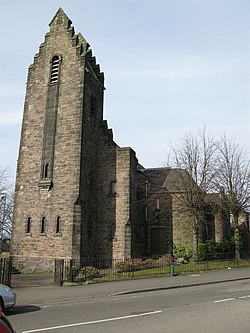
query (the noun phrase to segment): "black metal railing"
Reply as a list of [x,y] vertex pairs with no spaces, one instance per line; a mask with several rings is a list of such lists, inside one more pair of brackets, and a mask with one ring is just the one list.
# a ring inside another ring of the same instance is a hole
[[109,259],[87,258],[80,261],[78,260],[65,260],[61,259],[55,261],[55,283],[62,285],[65,283],[80,282],[87,282],[93,280],[107,280],[126,279],[140,277],[145,277],[164,276],[199,271],[250,266],[250,253],[245,253],[241,255],[242,259],[238,260],[234,259],[234,253],[220,253],[220,255],[211,257],[209,254],[196,262],[188,261],[172,260],[171,256],[165,256],[155,259],[150,258],[138,259]]

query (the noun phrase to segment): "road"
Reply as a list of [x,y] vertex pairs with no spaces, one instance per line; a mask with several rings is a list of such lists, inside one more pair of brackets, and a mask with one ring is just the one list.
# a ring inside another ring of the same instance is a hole
[[37,332],[54,333],[78,333],[82,332],[91,333],[98,332],[107,333],[118,332],[149,333],[156,332],[185,333],[189,332],[196,333],[220,332],[235,333],[249,333],[250,325],[250,285],[249,280],[237,281],[164,290],[142,292],[130,294],[96,297],[75,297],[67,300],[59,299],[52,301],[17,306],[8,317],[18,332],[33,333]]

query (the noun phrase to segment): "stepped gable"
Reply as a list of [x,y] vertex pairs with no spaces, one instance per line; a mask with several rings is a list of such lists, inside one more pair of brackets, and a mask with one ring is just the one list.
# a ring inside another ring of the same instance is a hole
[[88,49],[86,55],[86,69],[92,76],[96,78],[98,82],[102,85],[103,89],[105,89],[104,86],[104,73],[100,71],[100,67],[99,64],[96,63],[96,59],[95,56],[92,55],[92,50],[90,49]]
[[[94,57],[90,48],[90,45],[82,35],[81,33],[75,34],[75,30],[73,26],[72,27],[72,22],[65,13],[61,7],[58,10],[49,24],[50,30],[45,36],[45,41],[41,44],[39,48],[39,52],[34,56],[34,64],[35,64],[40,55],[43,51],[46,41],[48,40],[52,33],[57,33],[61,31],[66,31],[72,41],[72,46],[76,48],[77,54],[82,57],[85,57],[86,61],[86,71],[90,73],[99,83],[104,89],[104,73],[100,71],[100,66],[96,62],[96,58]],[[33,65],[29,66],[32,67]]]
[[[102,123],[101,127],[102,129],[102,133],[109,138],[110,141],[113,141],[113,133],[112,129],[108,128],[108,125],[107,120],[103,120]],[[116,145],[115,141],[114,144]]]
[[65,13],[61,7],[60,6],[58,10],[49,24],[50,28],[50,30],[55,29],[59,27],[63,27],[67,30],[75,29],[71,26],[72,22]]

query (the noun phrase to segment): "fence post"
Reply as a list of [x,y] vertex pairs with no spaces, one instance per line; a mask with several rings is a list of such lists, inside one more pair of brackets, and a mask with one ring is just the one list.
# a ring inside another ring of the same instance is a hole
[[70,259],[69,275],[69,276],[71,284],[72,283],[74,282],[74,277],[73,274],[74,276],[73,267],[73,259]]
[[6,257],[6,261],[8,261],[6,267],[6,275],[5,284],[9,286],[10,288],[11,286],[11,282],[12,266],[12,259],[10,256],[8,260]]
[[55,259],[55,266],[54,279],[54,283],[56,283],[60,285],[61,286],[63,286],[64,276],[64,259]]
[[0,258],[0,283],[2,283],[3,275],[3,258]]
[[173,277],[174,275],[174,256],[172,255],[170,259],[171,260],[170,265],[170,276]]

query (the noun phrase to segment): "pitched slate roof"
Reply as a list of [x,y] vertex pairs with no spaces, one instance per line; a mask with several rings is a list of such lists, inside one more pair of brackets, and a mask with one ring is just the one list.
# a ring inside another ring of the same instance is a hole
[[158,190],[162,189],[166,190],[171,193],[176,192],[183,192],[185,191],[185,187],[186,181],[191,181],[192,183],[194,182],[191,177],[186,170],[178,168],[172,168],[166,167],[164,168],[158,168],[146,169],[142,170],[143,174],[145,174],[148,178],[151,185],[151,190]]

